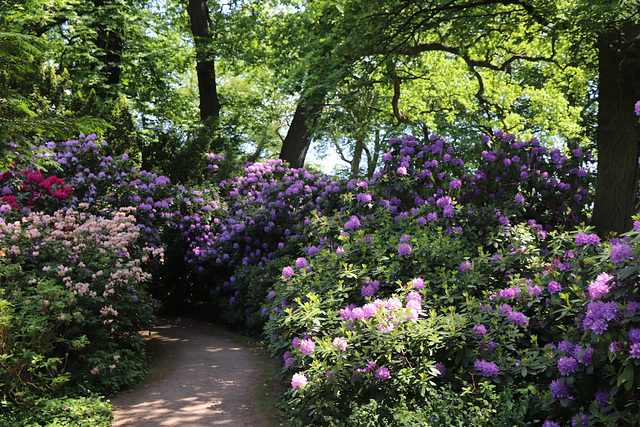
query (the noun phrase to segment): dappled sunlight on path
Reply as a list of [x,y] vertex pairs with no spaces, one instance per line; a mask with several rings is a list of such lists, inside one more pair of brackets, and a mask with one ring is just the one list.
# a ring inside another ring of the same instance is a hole
[[151,332],[149,343],[159,353],[157,370],[139,388],[111,399],[115,416],[113,427],[126,426],[144,427],[159,426],[181,426],[198,427],[223,425],[234,426],[274,426],[279,424],[277,409],[264,406],[274,405],[274,400],[266,397],[271,392],[267,384],[269,373],[274,367],[266,357],[258,353],[258,349],[239,343],[239,338],[223,328],[195,322],[174,320],[160,322]]

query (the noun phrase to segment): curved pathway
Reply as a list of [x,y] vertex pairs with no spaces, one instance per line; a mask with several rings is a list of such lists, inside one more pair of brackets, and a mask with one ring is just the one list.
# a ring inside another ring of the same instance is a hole
[[221,327],[189,320],[165,319],[155,324],[148,337],[149,351],[155,355],[151,374],[139,387],[111,399],[115,418],[113,426],[152,427],[172,426],[205,427],[221,425],[231,426],[266,427],[286,424],[284,419],[275,407],[277,396],[270,378],[276,366],[257,346],[242,342],[243,338]]

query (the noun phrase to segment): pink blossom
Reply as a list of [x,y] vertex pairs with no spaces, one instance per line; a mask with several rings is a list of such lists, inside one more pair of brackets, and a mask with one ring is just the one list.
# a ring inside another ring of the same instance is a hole
[[305,375],[299,373],[295,373],[292,378],[291,383],[292,388],[297,388],[303,386],[305,386],[308,382],[308,380]]
[[338,337],[334,338],[332,345],[333,344],[334,349],[342,351],[346,349],[348,345],[347,341],[345,339]]
[[300,343],[299,347],[303,355],[308,354],[314,351],[315,349],[315,344],[313,340],[311,339],[304,339],[300,341]]

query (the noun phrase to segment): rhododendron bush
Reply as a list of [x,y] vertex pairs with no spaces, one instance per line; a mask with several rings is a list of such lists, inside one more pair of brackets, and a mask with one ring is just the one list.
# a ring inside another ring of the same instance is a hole
[[135,245],[140,233],[132,214],[136,208],[122,208],[109,217],[98,217],[82,211],[85,206],[81,205],[78,209],[58,210],[50,214],[33,212],[16,221],[0,220],[0,306],[2,314],[1,334],[3,354],[0,364],[1,389],[4,403],[10,412],[13,404],[30,406],[39,396],[55,393],[83,394],[90,393],[109,394],[138,382],[145,370],[139,331],[150,326],[152,319],[150,299],[145,283],[150,277],[144,269],[151,259],[162,259],[162,249]]

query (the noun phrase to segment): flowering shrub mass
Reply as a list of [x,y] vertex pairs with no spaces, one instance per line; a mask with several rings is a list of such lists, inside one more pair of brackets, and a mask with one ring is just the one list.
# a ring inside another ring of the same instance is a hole
[[[101,154],[104,146],[91,135],[72,141],[46,144],[63,170],[43,186],[48,177],[16,168],[4,173],[4,198],[0,213],[0,262],[3,268],[0,307],[3,345],[18,356],[3,364],[3,398],[18,406],[24,393],[35,395],[45,382],[57,390],[81,389],[109,393],[129,384],[143,371],[137,332],[151,322],[149,289],[166,310],[205,306],[205,313],[264,336],[288,386],[282,402],[292,425],[638,425],[640,408],[640,299],[636,285],[640,271],[640,216],[633,231],[602,241],[588,226],[593,184],[592,155],[581,150],[548,149],[534,139],[525,142],[499,132],[478,142],[484,148],[477,160],[456,156],[457,147],[440,137],[391,139],[380,169],[369,179],[342,180],[287,167],[280,161],[254,162],[223,176],[224,157],[209,154],[211,178],[197,189],[174,185],[164,176],[138,170],[126,155],[115,159]],[[34,194],[36,184],[41,206],[17,195]],[[17,373],[27,365],[32,377],[23,382]],[[46,325],[41,334],[28,327],[36,322]],[[150,289],[144,284],[153,273]]]
[[152,320],[150,298],[144,283],[150,276],[142,269],[152,259],[162,257],[162,249],[134,245],[140,233],[132,216],[133,208],[116,211],[111,218],[98,217],[73,209],[55,211],[50,214],[33,212],[17,221],[0,220],[0,285],[1,334],[3,353],[9,357],[2,359],[0,388],[9,412],[14,404],[31,406],[41,396],[52,393],[84,394],[88,391],[111,394],[138,381],[145,371],[139,331],[149,326]]

